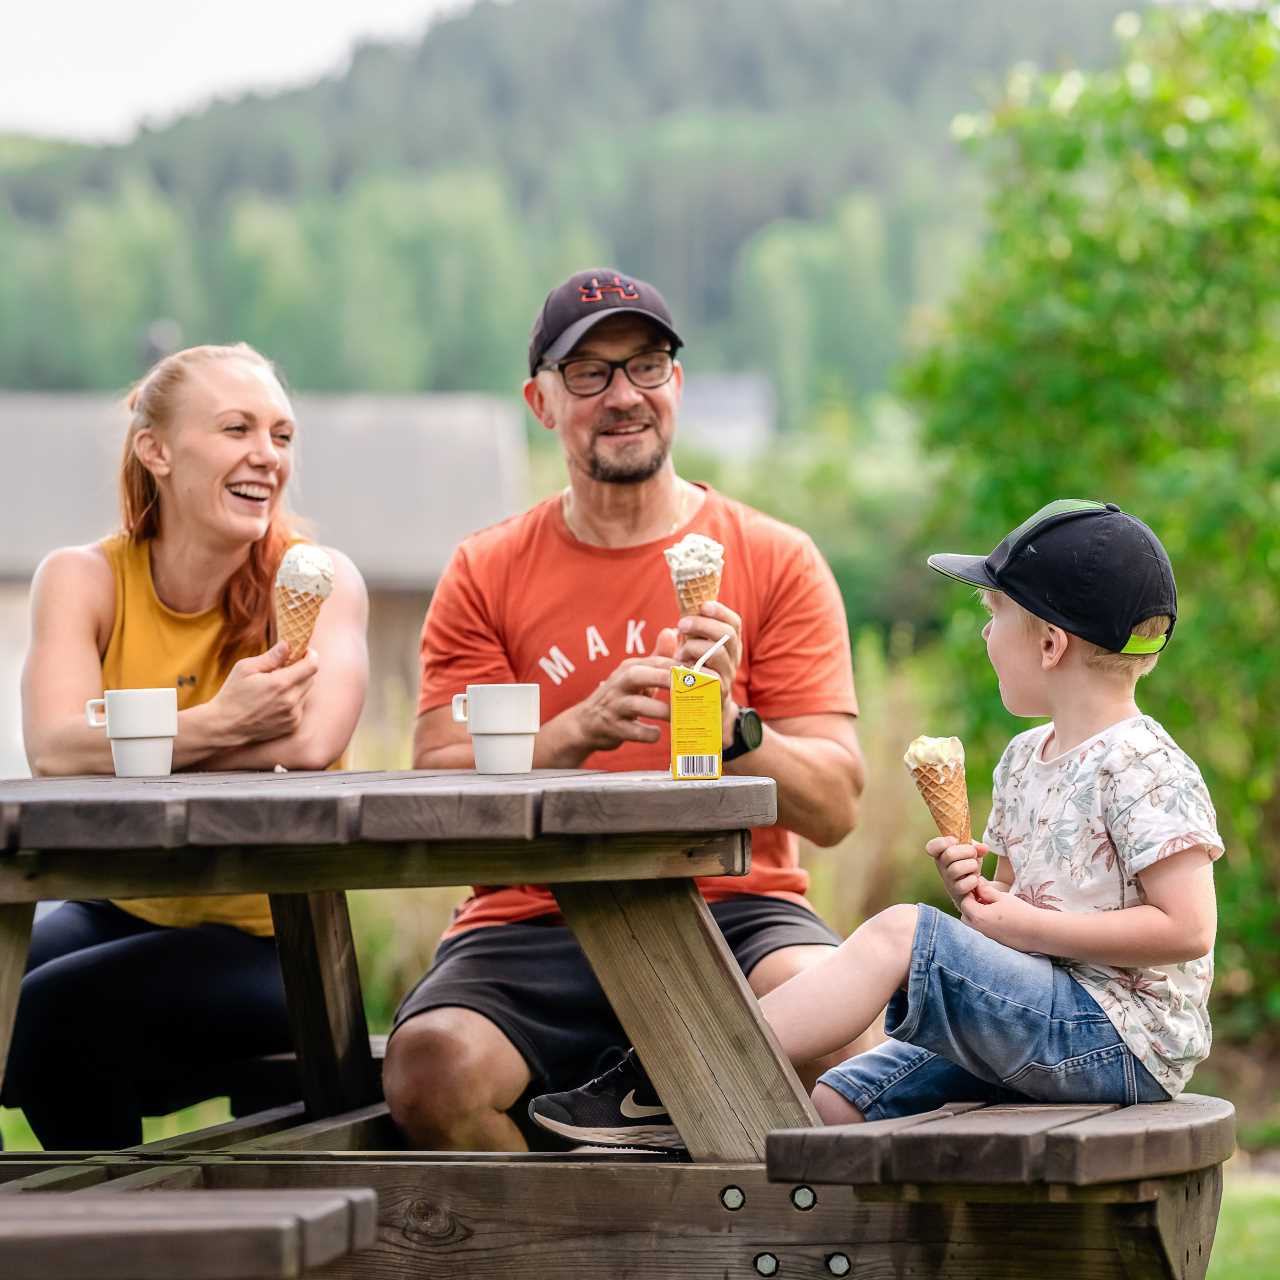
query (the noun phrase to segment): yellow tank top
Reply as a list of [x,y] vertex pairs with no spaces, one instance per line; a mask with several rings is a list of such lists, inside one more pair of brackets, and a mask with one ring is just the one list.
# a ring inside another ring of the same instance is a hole
[[[152,581],[149,541],[134,542],[121,533],[101,542],[115,579],[115,618],[102,663],[103,687],[116,689],[176,686],[179,711],[207,702],[219,691],[235,661],[265,650],[266,644],[241,650],[225,663],[218,658],[224,623],[220,605],[197,614],[183,614],[170,609],[157,598]],[[154,898],[117,901],[117,907],[159,926],[186,926],[210,923],[229,925],[262,937],[274,933],[267,896],[245,894],[189,898]]]

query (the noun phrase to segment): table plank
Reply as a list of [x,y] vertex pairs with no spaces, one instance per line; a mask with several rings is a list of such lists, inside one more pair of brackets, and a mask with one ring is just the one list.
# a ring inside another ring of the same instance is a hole
[[375,1102],[381,1095],[379,1079],[371,1054],[345,893],[272,894],[270,901],[303,1097],[310,1118],[339,1114]]
[[189,1190],[159,1190],[143,1195],[121,1196],[94,1190],[65,1193],[32,1193],[0,1202],[0,1224],[34,1220],[49,1224],[102,1222],[134,1223],[140,1236],[149,1223],[169,1221],[199,1222],[291,1218],[299,1225],[302,1267],[315,1267],[376,1240],[377,1198],[373,1190],[292,1189],[276,1191]]
[[8,1280],[171,1280],[237,1280],[242,1277],[258,1280],[290,1280],[301,1273],[301,1231],[292,1215],[246,1218],[241,1211],[232,1210],[225,1217],[188,1221],[174,1219],[138,1221],[36,1219],[24,1221],[0,1221],[0,1273]]
[[32,849],[172,848],[198,846],[344,844],[359,840],[393,841],[522,838],[550,835],[750,829],[776,820],[776,787],[772,779],[730,776],[714,782],[674,782],[663,773],[614,774],[543,769],[522,775],[493,776],[455,770],[346,774],[338,773],[179,775],[156,779],[119,779],[104,776],[0,781],[0,809],[4,822],[4,847]]
[[888,1147],[885,1179],[899,1182],[931,1182],[1024,1183],[1044,1180],[1046,1135],[1056,1128],[1116,1110],[1113,1104],[1020,1104],[997,1105],[943,1118],[937,1122],[883,1135]]
[[0,903],[83,897],[90,885],[92,896],[116,898],[256,892],[278,893],[367,888],[397,888],[616,879],[628,876],[678,877],[745,874],[750,859],[745,837],[734,831],[609,837],[571,836],[525,840],[395,844],[361,843],[350,845],[104,850],[54,849],[0,854]]
[[828,1183],[843,1185],[867,1185],[882,1182],[889,1146],[888,1137],[905,1129],[934,1124],[950,1116],[978,1109],[985,1104],[975,1102],[948,1103],[936,1110],[889,1119],[852,1124],[770,1132],[767,1141],[767,1163],[770,1180]]
[[766,1132],[774,1128],[818,1124],[818,1119],[790,1064],[783,1058],[751,992],[695,884],[685,881],[634,881],[553,886],[559,904],[695,1160],[764,1160]]
[[768,826],[777,821],[776,786],[772,779],[729,775],[714,781],[673,781],[667,773],[643,772],[611,775],[607,785],[595,779],[571,777],[545,783],[542,794],[540,830],[547,834],[572,834],[714,830]]
[[1063,1126],[1046,1134],[1045,1177],[1048,1181],[1082,1185],[1139,1177],[1146,1178],[1193,1171],[1224,1162],[1235,1150],[1235,1112],[1230,1102],[1214,1097],[1186,1093],[1166,1103],[1139,1104]]

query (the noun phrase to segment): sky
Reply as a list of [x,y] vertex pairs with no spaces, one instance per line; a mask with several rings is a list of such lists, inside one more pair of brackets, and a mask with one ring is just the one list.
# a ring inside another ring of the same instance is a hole
[[160,124],[219,97],[231,97],[250,89],[270,90],[304,83],[343,67],[353,45],[361,39],[409,39],[419,36],[433,16],[466,7],[470,0],[203,0],[12,0],[0,0],[0,133],[15,132],[92,141],[126,141],[141,123]]

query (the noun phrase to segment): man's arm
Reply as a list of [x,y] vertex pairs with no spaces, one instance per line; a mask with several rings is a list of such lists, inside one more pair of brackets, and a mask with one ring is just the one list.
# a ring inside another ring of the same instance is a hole
[[724,765],[725,774],[768,776],[777,781],[778,825],[800,834],[822,848],[836,844],[854,828],[858,814],[858,802],[865,785],[865,766],[852,715],[824,713],[767,721],[761,747]]

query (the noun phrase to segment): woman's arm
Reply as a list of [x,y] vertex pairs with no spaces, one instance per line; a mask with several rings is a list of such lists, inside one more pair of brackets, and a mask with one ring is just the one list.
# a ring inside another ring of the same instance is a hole
[[[295,727],[287,733],[218,750],[206,757],[201,767],[212,770],[270,769],[278,764],[293,770],[324,769],[346,751],[362,709],[368,681],[367,625],[368,619],[367,593],[361,575],[348,557],[329,547],[335,566],[335,589],[321,608],[307,656],[296,664],[297,669],[315,663],[315,677],[300,701]],[[283,676],[295,669],[286,667]]]
[[114,619],[115,597],[112,570],[101,550],[93,545],[61,548],[44,557],[33,578],[30,591],[31,637],[21,679],[24,745],[32,775],[112,773],[113,767],[109,743],[103,730],[88,727],[84,712],[85,702],[103,693],[101,658]]
[[[35,776],[110,773],[114,770],[109,741],[102,729],[88,727],[84,713],[85,701],[103,695],[102,660],[114,622],[115,586],[111,567],[99,547],[90,545],[55,550],[39,565],[31,585],[31,639],[21,681],[24,741],[30,769]],[[188,767],[236,739],[243,727],[225,704],[219,707],[208,704],[180,712],[174,748],[174,768]]]
[[1120,967],[1157,967],[1198,959],[1212,951],[1216,932],[1216,905],[1210,852],[1201,845],[1164,858],[1138,873],[1147,902],[1120,910],[1079,913],[1053,911],[1036,907],[1010,893],[992,894],[986,881],[960,905],[964,920],[987,936],[1019,950]]

